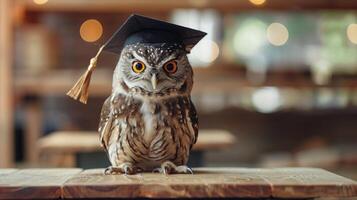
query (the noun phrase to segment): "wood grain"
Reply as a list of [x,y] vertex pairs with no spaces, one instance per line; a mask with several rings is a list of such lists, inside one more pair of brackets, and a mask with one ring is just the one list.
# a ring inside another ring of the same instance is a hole
[[64,185],[63,190],[65,198],[123,198],[133,197],[154,198],[173,198],[192,197],[205,198],[209,197],[218,198],[216,197],[267,198],[271,197],[278,198],[330,198],[349,197],[357,195],[357,183],[353,181],[320,169],[308,168],[288,168],[266,169],[232,168],[222,168],[218,169],[208,168],[198,168],[194,170],[194,175],[173,175],[167,176],[159,174],[145,173],[131,176],[115,175],[105,176],[102,169],[87,170],[69,179]]
[[0,169],[0,199],[57,199],[62,197],[62,186],[66,180],[76,174],[80,173],[82,169],[29,169],[19,170],[12,172],[9,170],[4,170]]
[[[63,152],[82,153],[87,152],[102,151],[102,148],[100,146],[99,137],[97,132],[81,131],[63,131],[59,132],[56,132],[49,135],[40,139],[39,143],[39,147],[42,152]],[[200,130],[199,136],[196,144],[194,145],[193,150],[212,150],[225,149],[229,147],[234,144],[235,140],[234,135],[229,132],[222,130]]]
[[[356,182],[349,180],[345,178],[332,173],[325,170],[313,168],[296,169],[292,168],[285,168],[281,169],[277,169],[273,170],[267,169],[262,169],[256,173],[260,177],[267,181],[272,187],[273,185],[272,196],[278,196],[282,198],[289,198],[293,196],[298,196],[302,198],[321,197],[335,197],[336,193],[340,195],[337,197],[347,197],[352,195],[356,195],[357,191]],[[354,188],[350,186],[354,184]]]
[[357,183],[351,180],[321,169],[313,168],[276,168],[270,169],[248,168],[196,168],[193,175],[170,175],[166,176],[161,174],[145,173],[127,176],[121,175],[103,175],[104,169],[94,169],[82,171],[79,169],[26,169],[22,170],[10,169],[0,169],[0,199],[64,199],[68,198],[72,199],[91,198],[122,198],[133,197],[156,198],[181,198],[185,197],[214,198],[220,197],[261,198],[319,198],[323,199],[332,198],[357,197]]
[[80,174],[68,180],[65,184],[63,189],[65,198],[86,198],[90,197],[97,198],[131,198],[135,197],[152,198],[162,198],[205,197],[268,197],[270,188],[263,179],[249,174],[225,173],[217,173],[213,172],[205,173],[199,173],[196,171],[195,175],[173,175],[167,176],[159,174],[148,173],[126,177],[122,175],[106,176],[103,175],[103,169],[97,169],[95,170],[87,170]]
[[0,169],[0,176],[5,175],[9,175],[7,174],[13,173],[17,171],[17,169],[7,168],[3,169]]

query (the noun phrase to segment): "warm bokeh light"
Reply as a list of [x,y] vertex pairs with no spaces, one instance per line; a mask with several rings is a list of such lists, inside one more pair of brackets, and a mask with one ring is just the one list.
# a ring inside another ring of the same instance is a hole
[[350,24],[347,29],[347,36],[350,41],[355,44],[357,44],[357,24]]
[[41,5],[46,3],[49,1],[47,0],[33,0],[34,3],[37,4]]
[[266,0],[249,0],[252,4],[256,5],[260,5],[264,4]]
[[203,39],[205,40],[200,41],[193,50],[192,53],[192,54],[196,56],[200,62],[206,63],[210,63],[217,59],[217,58],[219,54],[219,47],[217,44],[217,43],[212,40],[208,39]]
[[280,46],[285,44],[287,42],[289,35],[288,29],[282,24],[280,23],[273,23],[269,25],[267,29],[267,38],[270,43],[276,46]]
[[200,60],[203,62],[208,62],[208,63],[212,62],[216,60],[219,54],[219,49],[218,44],[211,40],[205,40],[207,41],[203,41],[203,49],[208,49],[205,51],[211,51],[206,53],[208,54],[202,53],[202,55],[200,56]]
[[102,36],[103,30],[102,24],[97,20],[93,19],[88,19],[90,20],[87,20],[83,23],[82,24],[80,28],[80,35],[83,40],[87,42],[94,42],[96,41]]

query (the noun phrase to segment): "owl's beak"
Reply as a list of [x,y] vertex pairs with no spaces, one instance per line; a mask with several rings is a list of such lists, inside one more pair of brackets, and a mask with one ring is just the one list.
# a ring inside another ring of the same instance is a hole
[[151,82],[152,86],[154,90],[156,90],[157,84],[157,80],[155,72],[153,75],[152,73]]

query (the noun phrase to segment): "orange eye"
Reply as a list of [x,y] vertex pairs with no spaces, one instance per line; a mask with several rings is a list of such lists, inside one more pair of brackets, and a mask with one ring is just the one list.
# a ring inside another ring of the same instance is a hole
[[132,70],[136,73],[138,74],[143,72],[145,69],[146,68],[144,63],[139,61],[134,61],[136,62],[133,62],[132,66]]
[[176,61],[172,61],[174,60],[167,62],[163,67],[166,72],[171,73],[171,74],[176,72],[177,70],[177,65]]

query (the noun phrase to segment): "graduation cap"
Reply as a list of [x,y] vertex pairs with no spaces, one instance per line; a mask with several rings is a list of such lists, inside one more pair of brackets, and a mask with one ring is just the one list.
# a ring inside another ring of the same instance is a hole
[[185,27],[159,20],[139,15],[132,14],[104,45],[101,46],[95,57],[91,59],[87,70],[80,78],[73,87],[67,94],[69,96],[85,104],[88,98],[88,89],[92,72],[96,66],[97,59],[103,50],[117,54],[120,54],[123,48],[127,45],[139,43],[149,43],[153,44],[158,43],[180,43],[188,53],[207,33],[201,31]]

